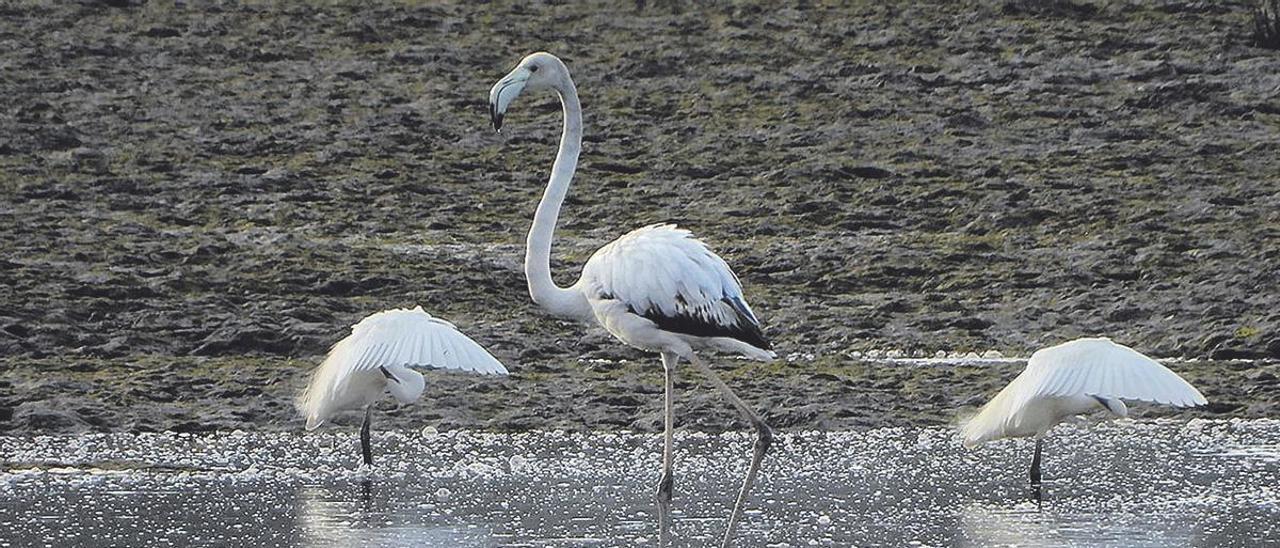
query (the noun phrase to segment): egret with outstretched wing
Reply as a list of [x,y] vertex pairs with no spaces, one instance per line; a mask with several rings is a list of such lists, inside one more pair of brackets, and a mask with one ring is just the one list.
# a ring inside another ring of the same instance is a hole
[[1154,360],[1132,349],[1105,338],[1083,338],[1036,351],[1030,358],[1024,371],[1002,390],[962,427],[963,441],[968,448],[991,440],[1015,437],[1035,437],[1035,452],[1030,471],[1031,484],[1041,483],[1042,438],[1056,425],[1076,415],[1102,409],[1116,417],[1126,417],[1129,411],[1123,400],[1136,400],[1184,407],[1208,404],[1203,395],[1178,375]]
[[414,403],[425,390],[425,378],[415,368],[456,370],[482,374],[507,375],[507,369],[480,345],[457,330],[453,324],[427,314],[420,306],[413,309],[392,309],[370,315],[353,326],[351,334],[333,346],[325,360],[312,373],[310,381],[296,401],[297,408],[306,419],[306,429],[311,430],[326,422],[333,414],[344,410],[364,408],[365,414],[361,430],[361,447],[364,463],[371,466],[370,426],[373,406],[387,391],[402,404]]

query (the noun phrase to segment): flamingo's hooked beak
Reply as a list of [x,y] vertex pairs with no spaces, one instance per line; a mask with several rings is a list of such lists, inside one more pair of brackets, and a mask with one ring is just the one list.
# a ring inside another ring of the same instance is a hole
[[529,70],[522,67],[517,67],[493,86],[490,93],[489,102],[491,121],[495,131],[500,131],[505,113],[508,107],[523,90],[531,74]]
[[490,108],[491,122],[495,132],[500,132],[504,115],[497,110],[497,106],[493,103],[490,103]]

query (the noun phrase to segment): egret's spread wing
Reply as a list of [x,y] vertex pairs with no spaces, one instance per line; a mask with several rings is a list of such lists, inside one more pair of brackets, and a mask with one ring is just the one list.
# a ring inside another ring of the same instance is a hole
[[583,278],[589,296],[594,299],[615,299],[626,305],[629,310],[652,321],[664,330],[697,336],[734,338],[767,351],[771,347],[761,330],[759,321],[743,297],[740,282],[726,262],[688,232],[671,225],[651,225],[631,232],[603,247],[594,254],[584,267]]
[[484,374],[506,375],[508,371],[503,365],[480,345],[457,330],[452,323],[430,316],[420,306],[413,309],[393,309],[370,315],[353,326],[351,334],[334,346],[322,367],[333,366],[341,378],[356,372],[375,370],[381,367],[408,367],[458,370]]
[[1125,399],[1147,401],[1182,406],[1202,405],[1207,403],[1203,395],[1179,376],[1155,361],[1131,349],[1104,338],[1085,338],[1040,350],[1033,354],[1023,372],[1001,391],[963,426],[964,445],[971,446],[993,439],[1015,435],[1030,435],[1036,428],[1025,423],[1049,419],[1048,427],[1057,422],[1052,408],[1045,408],[1048,399],[1093,396],[1108,399]]
[[1030,358],[1024,375],[1029,376],[1026,397],[1061,397],[1081,395],[1146,401],[1181,406],[1205,405],[1207,401],[1201,393],[1179,376],[1154,360],[1130,348],[1113,342],[1105,338],[1083,338],[1037,351]]
[[352,375],[361,372],[376,371],[387,378],[386,388],[402,403],[416,401],[424,387],[422,375],[405,369],[411,367],[423,367],[459,370],[490,374],[508,374],[504,366],[479,345],[461,333],[451,323],[432,317],[418,307],[412,310],[397,309],[380,312],[367,317],[353,327],[350,335],[334,345],[322,364],[315,369],[307,386],[297,399],[296,405],[307,421],[307,430],[319,426],[335,411],[366,403],[359,391],[382,385],[371,384],[367,377],[357,384]]
[[1025,402],[1024,394],[1029,374],[1025,371],[1006,386],[974,415],[965,421],[961,429],[964,445],[970,447],[990,440],[1008,436],[1017,412]]

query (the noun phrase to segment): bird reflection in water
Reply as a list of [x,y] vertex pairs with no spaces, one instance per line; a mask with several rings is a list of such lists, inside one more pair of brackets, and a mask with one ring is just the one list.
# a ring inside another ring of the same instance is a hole
[[371,479],[360,480],[358,498],[352,501],[350,489],[337,486],[331,489],[313,486],[301,486],[298,491],[297,529],[301,546],[314,547],[349,546],[488,546],[493,544],[489,527],[478,527],[420,523],[422,519],[432,519],[417,506],[399,507],[393,502],[396,498],[375,488]]

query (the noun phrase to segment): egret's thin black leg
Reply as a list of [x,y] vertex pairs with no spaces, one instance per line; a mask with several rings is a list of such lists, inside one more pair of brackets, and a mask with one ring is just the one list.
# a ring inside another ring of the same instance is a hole
[[373,405],[366,406],[366,411],[360,434],[361,446],[364,464],[372,466],[372,458],[370,437],[371,416]]
[[1042,439],[1036,438],[1034,455],[1030,470],[1030,481],[1032,485],[1038,487],[1041,483],[1042,478],[1041,469]]

